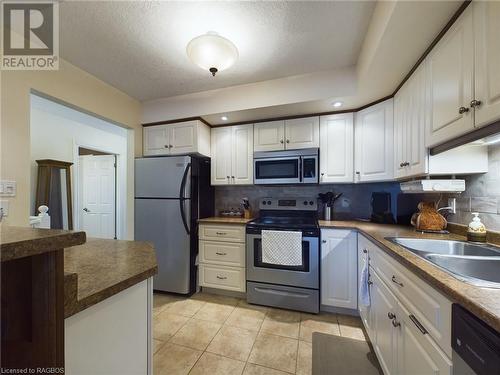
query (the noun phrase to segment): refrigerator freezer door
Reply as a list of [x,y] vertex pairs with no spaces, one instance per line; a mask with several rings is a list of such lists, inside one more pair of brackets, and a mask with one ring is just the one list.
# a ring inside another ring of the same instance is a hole
[[[135,197],[148,198],[179,198],[181,194],[181,186],[185,173],[187,167],[191,161],[191,157],[187,156],[180,156],[178,157],[167,157],[145,158],[139,158],[135,160]],[[189,172],[185,179],[185,188],[183,194],[185,198],[190,198],[190,184],[191,176]]]
[[[190,237],[186,232],[180,213],[179,199],[135,199],[135,240],[152,242],[155,247],[158,265],[158,273],[154,278],[153,289],[158,290],[186,294],[190,292]],[[185,201],[184,205],[188,211],[190,201]]]

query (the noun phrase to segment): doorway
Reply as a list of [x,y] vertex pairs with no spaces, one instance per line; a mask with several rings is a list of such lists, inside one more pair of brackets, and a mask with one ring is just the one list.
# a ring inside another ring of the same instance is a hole
[[80,228],[86,232],[88,237],[112,239],[117,239],[117,186],[116,182],[117,176],[117,155],[105,152],[79,147],[78,151],[79,171],[79,201],[77,205],[80,209]]

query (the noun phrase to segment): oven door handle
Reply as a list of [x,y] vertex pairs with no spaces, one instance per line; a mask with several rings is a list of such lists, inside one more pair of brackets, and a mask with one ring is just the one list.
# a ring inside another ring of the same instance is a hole
[[311,297],[309,296],[311,295],[294,292],[290,292],[279,290],[269,288],[265,288],[255,287],[255,290],[262,293],[275,295],[284,296],[288,296],[300,298],[306,298]]

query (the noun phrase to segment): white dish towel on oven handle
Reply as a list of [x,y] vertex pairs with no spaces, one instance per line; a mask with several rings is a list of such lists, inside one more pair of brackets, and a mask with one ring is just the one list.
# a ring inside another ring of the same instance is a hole
[[296,231],[282,231],[262,230],[262,263],[289,266],[303,266],[302,251],[302,232]]

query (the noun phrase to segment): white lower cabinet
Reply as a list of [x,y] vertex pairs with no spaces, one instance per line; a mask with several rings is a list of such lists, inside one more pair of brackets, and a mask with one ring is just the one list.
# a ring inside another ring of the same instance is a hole
[[370,307],[359,305],[360,316],[367,331],[384,374],[422,374],[450,375],[452,370],[450,329],[451,325],[451,302],[422,280],[416,280],[417,276],[387,256],[383,251],[363,236],[359,234],[358,245],[358,259],[361,259],[360,271],[364,261],[369,261],[370,299]]
[[199,265],[198,280],[200,286],[205,287],[235,291],[240,292],[245,292],[246,288],[245,247],[245,226],[238,224],[205,224],[201,223],[199,227]]
[[396,298],[391,291],[387,288],[382,280],[376,274],[372,272],[371,277],[372,284],[371,291],[372,336],[371,338],[373,346],[380,364],[383,370],[385,375],[394,374],[398,374],[397,367],[398,334],[393,325],[393,320],[392,316],[396,316],[397,312],[397,302]]
[[140,374],[149,375],[153,374],[152,363],[153,352],[152,325],[152,307],[153,303],[152,286],[154,281],[150,278],[128,288],[80,312],[65,319],[64,328],[65,373],[73,375],[104,374],[109,375]]
[[357,236],[355,232],[348,230],[326,229],[321,229],[321,236],[322,241],[321,252],[321,304],[325,306],[337,307],[351,309],[357,309]]

